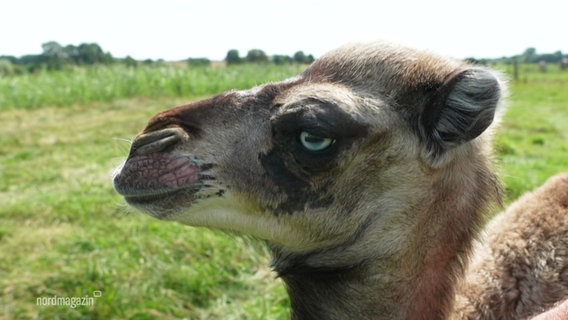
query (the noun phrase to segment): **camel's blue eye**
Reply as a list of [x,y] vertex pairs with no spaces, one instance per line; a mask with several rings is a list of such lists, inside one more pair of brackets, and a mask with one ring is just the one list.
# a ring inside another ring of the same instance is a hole
[[300,141],[303,147],[307,150],[313,152],[323,151],[330,146],[336,141],[330,138],[320,137],[309,133],[303,130],[300,135]]

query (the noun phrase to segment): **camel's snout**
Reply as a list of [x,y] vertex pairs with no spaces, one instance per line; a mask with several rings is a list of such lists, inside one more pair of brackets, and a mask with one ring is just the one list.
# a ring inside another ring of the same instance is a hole
[[196,162],[189,157],[174,151],[175,146],[180,144],[183,140],[187,139],[187,135],[179,126],[141,134],[137,136],[132,144],[130,154],[126,161],[115,173],[113,183],[115,190],[124,197],[127,202],[145,211],[155,212],[151,208],[167,206],[170,200],[163,199],[180,198],[192,199],[191,195],[200,188],[199,174],[201,170]]

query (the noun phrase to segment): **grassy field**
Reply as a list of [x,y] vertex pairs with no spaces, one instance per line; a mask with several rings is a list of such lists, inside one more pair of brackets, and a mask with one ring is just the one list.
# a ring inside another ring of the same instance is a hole
[[[549,66],[549,73],[539,73],[536,65],[527,66],[521,66],[519,80],[510,82],[510,89],[509,106],[503,120],[494,144],[496,151],[499,170],[506,189],[506,202],[510,202],[518,197],[524,192],[532,189],[544,182],[547,178],[558,172],[568,171],[568,71],[560,71],[557,66]],[[501,68],[508,74],[511,70],[506,68]]]
[[35,74],[4,78],[0,78],[0,110],[13,109],[33,109],[48,106],[64,106],[82,104],[94,102],[109,102],[117,99],[146,97],[150,98],[203,96],[236,88],[246,88],[258,85],[266,81],[282,79],[299,72],[305,67],[301,65],[289,65],[285,67],[280,67],[272,64],[242,65],[223,67],[203,67],[189,68],[164,64],[155,64],[135,68],[122,65],[84,67],[70,67],[66,71],[54,72],[42,72]]
[[[249,87],[266,81],[281,79],[298,72],[298,67],[278,68],[271,65],[271,69],[203,69],[194,73],[195,78],[186,79],[191,70],[167,68],[131,70],[101,69],[0,79],[0,293],[0,319],[287,319],[289,303],[280,282],[268,268],[268,254],[259,242],[217,232],[161,222],[129,210],[111,188],[111,171],[127,154],[130,138],[139,131],[153,114],[166,108],[234,87]],[[516,83],[511,83],[510,105],[495,142],[498,168],[506,186],[508,202],[545,181],[549,176],[568,169],[568,74],[550,70],[546,75],[527,70]],[[86,297],[76,306],[51,306],[49,298]],[[128,74],[154,74],[145,79]],[[104,90],[120,92],[105,96]],[[204,88],[192,92],[187,86]],[[136,83],[143,89],[128,89]],[[200,72],[214,74],[208,78]],[[217,75],[223,84],[215,83]]]

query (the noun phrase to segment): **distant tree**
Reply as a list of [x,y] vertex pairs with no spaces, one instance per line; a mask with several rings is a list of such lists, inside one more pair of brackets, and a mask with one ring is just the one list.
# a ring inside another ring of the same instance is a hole
[[66,54],[63,47],[58,43],[54,41],[50,41],[42,44],[43,55],[48,56],[64,57],[67,55]]
[[113,60],[112,56],[108,53],[105,53],[99,45],[95,43],[82,43],[76,48],[77,50],[78,59],[77,60],[79,64],[85,64],[90,65],[100,63],[111,63]]
[[557,63],[561,61],[562,59],[562,54],[559,52],[555,52],[557,53],[549,54],[544,54],[538,55],[538,57],[539,63],[543,61],[543,62],[548,63]]
[[188,66],[193,67],[206,66],[210,66],[211,62],[209,59],[205,58],[190,58],[188,59],[187,60]]
[[13,64],[8,59],[4,59],[0,58],[0,78],[3,77],[12,76],[15,72],[15,70]]
[[539,60],[537,54],[536,48],[532,47],[529,47],[523,52],[522,57],[522,62],[527,63],[537,63]]
[[69,63],[78,64],[78,52],[77,48],[73,45],[66,45],[63,49],[63,51],[65,54]]
[[29,66],[28,68],[29,72],[33,72],[41,68],[41,65],[46,63],[46,59],[44,55],[40,54],[41,55],[25,55],[19,58],[19,64]]
[[472,57],[467,57],[469,58],[465,58],[464,61],[471,64],[482,65],[487,65],[488,63],[487,59],[480,59]]
[[227,52],[227,54],[225,60],[227,64],[237,64],[241,62],[241,59],[239,55],[239,51],[235,49],[232,49]]
[[0,60],[6,60],[10,62],[10,63],[14,65],[19,63],[19,59],[17,57],[13,56],[2,55],[1,57],[0,55]]
[[272,58],[272,62],[275,64],[280,65],[285,64],[289,64],[294,62],[294,60],[292,57],[285,55],[273,55]]
[[55,41],[52,41],[42,44],[43,52],[39,62],[42,63],[47,64],[48,68],[61,68],[64,64],[89,65],[101,63],[112,63],[114,59],[110,53],[105,53],[99,45],[95,43],[83,43],[78,46],[68,45],[64,47]]
[[305,64],[309,64],[315,61],[313,55],[307,55],[302,51],[297,51],[294,55],[294,60],[298,63]]
[[315,61],[315,57],[311,54],[310,53],[307,57],[306,62],[310,64],[314,62]]
[[269,59],[265,52],[259,49],[252,49],[248,51],[246,58],[247,62],[252,63],[264,63],[269,61]]
[[68,56],[63,47],[58,43],[54,41],[50,41],[42,44],[42,51],[43,49],[42,58],[38,62],[46,64],[49,69],[61,69],[68,61]]
[[298,63],[305,63],[306,59],[306,56],[303,51],[297,51],[294,55],[294,60]]
[[138,65],[138,61],[134,59],[130,56],[126,56],[123,60],[122,58],[122,63],[129,67],[137,67]]

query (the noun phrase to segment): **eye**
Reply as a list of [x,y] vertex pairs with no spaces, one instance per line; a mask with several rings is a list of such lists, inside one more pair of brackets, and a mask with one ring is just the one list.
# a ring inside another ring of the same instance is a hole
[[303,130],[300,135],[300,141],[303,147],[307,150],[313,152],[323,151],[336,141],[330,138],[325,138],[313,135]]

